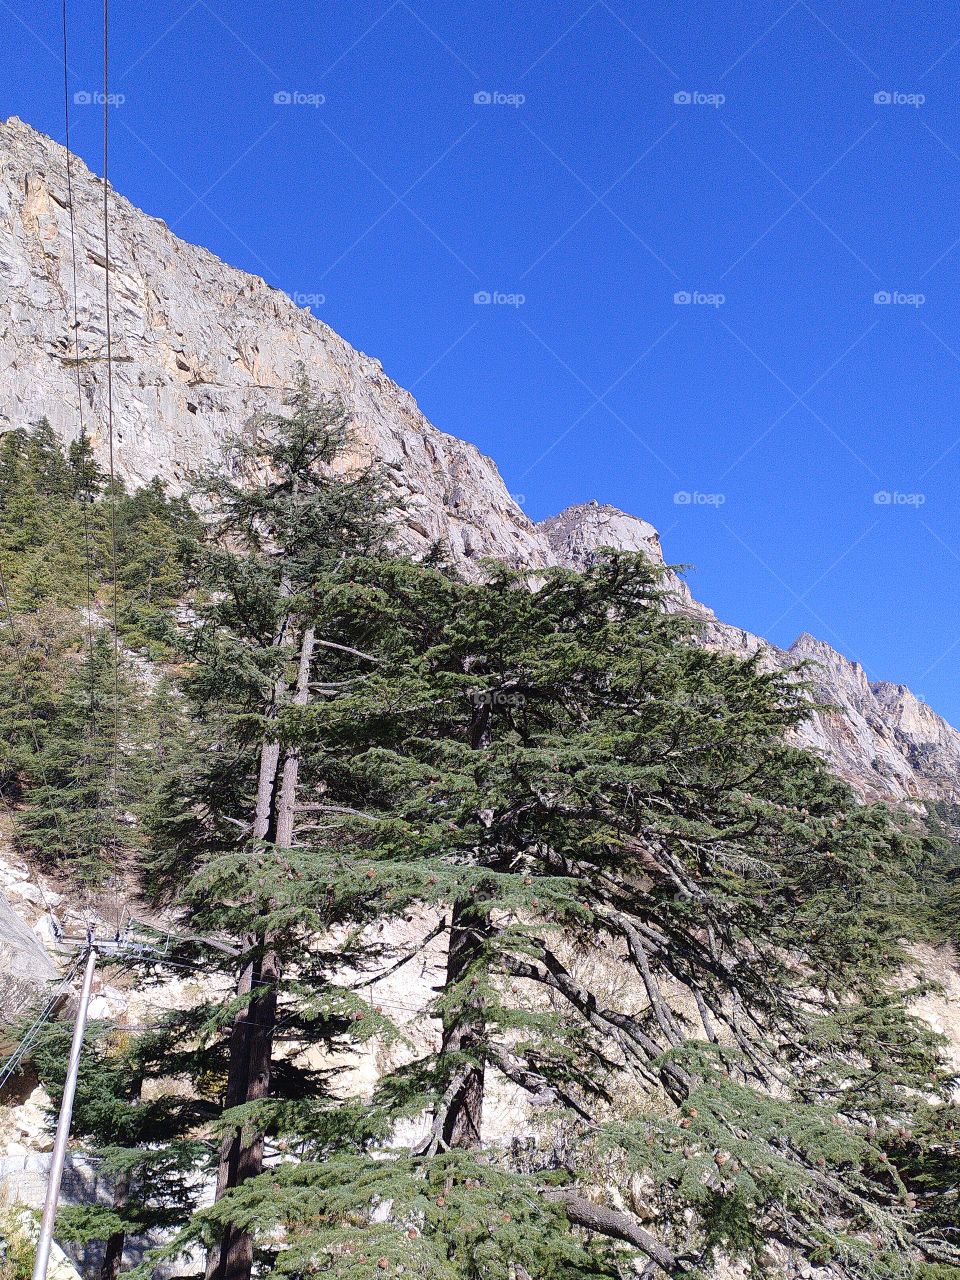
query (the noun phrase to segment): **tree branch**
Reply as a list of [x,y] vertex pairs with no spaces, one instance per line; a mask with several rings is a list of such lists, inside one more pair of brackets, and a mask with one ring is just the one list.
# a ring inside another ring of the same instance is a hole
[[684,1269],[675,1254],[667,1247],[659,1242],[628,1214],[610,1207],[594,1203],[574,1190],[563,1188],[552,1188],[544,1192],[544,1198],[549,1201],[562,1204],[571,1223],[586,1230],[598,1233],[634,1246],[660,1266],[668,1274],[673,1275]]

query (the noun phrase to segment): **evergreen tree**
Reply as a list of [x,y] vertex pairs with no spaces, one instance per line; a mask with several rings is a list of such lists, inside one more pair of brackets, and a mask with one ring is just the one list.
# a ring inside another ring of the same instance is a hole
[[[193,1011],[185,1024],[183,1047],[194,1034],[195,1073],[222,1071],[216,1201],[263,1170],[267,1142],[276,1147],[316,1130],[337,1129],[346,1145],[362,1146],[373,1129],[359,1107],[328,1108],[324,1074],[277,1050],[278,1026],[293,1044],[329,1046],[371,1034],[360,998],[330,987],[330,976],[350,961],[353,943],[318,942],[334,924],[372,916],[368,883],[343,862],[342,846],[323,834],[305,844],[294,841],[294,821],[304,769],[292,713],[308,704],[316,691],[335,693],[349,641],[339,622],[352,589],[343,567],[350,556],[375,554],[383,548],[385,501],[375,472],[337,473],[347,440],[347,416],[338,402],[317,397],[302,374],[288,401],[291,412],[261,419],[254,439],[238,446],[237,468],[251,484],[215,479],[205,489],[211,512],[207,541],[199,556],[198,624],[192,635],[192,667],[184,688],[195,720],[190,741],[155,806],[152,824],[156,848],[152,870],[154,893],[185,902],[184,923],[193,934],[220,939],[236,981],[234,996],[207,1004],[204,1024]],[[245,1280],[253,1265],[253,1236],[244,1226],[221,1214],[210,1241],[207,1270],[209,1280]]]
[[118,573],[118,624],[124,643],[159,660],[170,656],[174,641],[173,607],[186,591],[189,547],[198,530],[197,517],[185,499],[171,499],[159,480],[130,495],[119,480],[110,488],[95,461],[89,439],[74,442],[66,453],[45,419],[32,430],[16,429],[0,438],[0,558],[12,608],[18,613],[31,612],[50,602],[66,607],[88,606],[105,617],[113,613],[113,530],[116,525]]
[[[903,939],[930,933],[931,894],[917,894],[916,878],[952,883],[949,831],[923,838],[885,807],[864,805],[816,759],[788,742],[809,709],[802,683],[699,645],[694,623],[663,608],[660,578],[642,557],[609,554],[584,574],[484,567],[479,581],[461,582],[436,555],[420,566],[387,554],[388,505],[375,472],[343,473],[347,416],[300,379],[285,414],[268,416],[236,451],[236,476],[208,484],[204,546],[188,549],[193,518],[160,491],[113,496],[127,548],[120,588],[129,592],[128,634],[169,645],[165,620],[189,569],[197,574],[182,684],[155,691],[145,755],[165,772],[150,809],[149,891],[181,916],[172,952],[143,963],[147,974],[203,969],[204,997],[129,1041],[101,1041],[78,1097],[78,1128],[119,1179],[114,1210],[75,1221],[75,1230],[106,1239],[114,1269],[126,1234],[156,1225],[176,1230],[167,1252],[204,1242],[209,1280],[327,1272],[344,1280],[396,1273],[447,1280],[586,1280],[634,1273],[707,1274],[729,1256],[744,1259],[756,1275],[787,1271],[799,1257],[850,1280],[956,1280],[957,1121],[939,1039],[910,1013]],[[52,781],[32,785],[20,840],[50,849],[62,820],[80,813],[60,852],[110,844],[96,824],[101,798],[82,781],[102,774],[84,725],[112,671],[100,637],[93,655],[50,694],[42,744]],[[435,998],[425,1002],[438,1030],[431,1048],[386,1072],[372,1099],[346,1098],[334,1071],[365,1040],[399,1035],[357,984],[411,959],[438,935],[446,945]],[[7,469],[72,502],[88,460],[62,470],[51,442],[22,437],[0,452],[0,554],[25,534],[2,523]],[[493,1082],[507,1082],[529,1100],[532,1120],[515,1142],[493,1141],[485,1110]],[[20,608],[53,598],[59,587],[22,581]],[[215,1176],[214,1206],[197,1210],[198,1187]],[[37,521],[20,547],[45,545]],[[130,789],[142,790],[151,767],[139,764]],[[409,942],[387,942],[396,920]]]
[[84,579],[83,542],[79,523],[80,507],[71,498],[74,482],[70,465],[48,422],[44,419],[31,431],[19,429],[6,433],[0,440],[0,554],[13,605],[32,609],[48,598],[63,604],[77,604],[82,598]]
[[75,668],[74,657],[83,637],[80,622],[75,613],[47,602],[33,612],[16,615],[0,599],[0,792],[5,803],[12,807],[22,800],[24,787],[29,781],[32,768],[67,684]]
[[199,520],[186,499],[171,499],[159,480],[120,501],[118,512],[117,546],[119,583],[118,602],[119,623],[127,644],[146,651],[155,660],[171,656],[176,644],[175,608],[186,592],[191,566],[191,548],[199,534]]
[[[99,1177],[114,1185],[110,1205],[96,1202],[62,1207],[57,1217],[57,1239],[77,1242],[102,1241],[104,1245],[99,1280],[114,1280],[120,1272],[127,1239],[148,1241],[159,1233],[176,1231],[196,1197],[195,1174],[206,1156],[206,1145],[199,1133],[215,1114],[214,1104],[199,1091],[169,1089],[181,1063],[169,1055],[169,1040],[162,1020],[155,1030],[135,1031],[96,1022],[89,1024],[73,1112],[72,1137],[90,1146],[95,1154]],[[51,1113],[59,1107],[72,1028],[66,1022],[50,1027],[31,1056],[51,1096]]]
[[[910,1014],[898,977],[904,957],[899,939],[911,922],[916,842],[880,807],[863,806],[813,757],[789,746],[784,737],[806,714],[802,690],[782,676],[690,643],[689,623],[660,609],[651,570],[641,558],[612,556],[582,577],[556,571],[528,580],[496,567],[476,586],[412,565],[375,566],[358,600],[378,666],[351,693],[305,714],[305,750],[341,809],[354,797],[357,827],[383,898],[445,911],[448,962],[433,1010],[443,1028],[436,1051],[383,1079],[377,1103],[388,1116],[432,1113],[425,1138],[410,1151],[306,1160],[250,1181],[224,1200],[219,1213],[294,1241],[277,1268],[359,1276],[379,1252],[384,1271],[400,1265],[418,1275],[617,1274],[608,1246],[579,1251],[571,1227],[619,1244],[672,1274],[707,1266],[725,1251],[769,1268],[777,1244],[849,1276],[911,1275],[958,1260],[943,1213],[919,1223],[896,1155],[904,1133],[928,1155],[911,1157],[923,1168],[953,1150],[943,1103],[950,1084],[935,1036]],[[553,1113],[564,1137],[522,1154],[489,1145],[482,1110],[491,1074],[504,1076]],[[645,1190],[637,1213],[591,1194],[601,1169]],[[618,1000],[614,983],[632,972],[636,992]]]
[[17,820],[16,837],[21,848],[45,864],[65,868],[82,880],[95,883],[124,864],[136,837],[130,823],[130,811],[137,798],[134,779],[138,761],[137,744],[142,730],[138,721],[139,699],[136,687],[123,669],[116,671],[113,639],[102,629],[95,634],[91,650],[83,655],[53,708],[39,749],[24,762],[32,782]]

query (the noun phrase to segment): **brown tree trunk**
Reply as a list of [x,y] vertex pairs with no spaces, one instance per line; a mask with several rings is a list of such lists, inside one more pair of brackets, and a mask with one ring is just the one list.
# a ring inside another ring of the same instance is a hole
[[109,1236],[100,1270],[100,1280],[116,1280],[119,1276],[126,1236],[124,1231],[116,1231]]
[[[237,982],[237,996],[249,997],[248,1002],[239,1009],[231,1031],[227,1085],[224,1103],[225,1110],[241,1105],[247,1098],[250,1069],[250,1046],[251,1016],[255,1002],[252,995],[258,965],[251,959],[242,969]],[[221,1139],[214,1201],[218,1202],[229,1189],[237,1184],[240,1159],[242,1135],[238,1128],[224,1133]],[[235,1229],[228,1224],[221,1239],[208,1250],[205,1276],[207,1280],[225,1280],[228,1257],[235,1252]]]
[[[280,969],[275,952],[269,950],[249,967],[251,998],[233,1031],[243,1033],[237,1040],[237,1053],[232,1039],[230,1073],[243,1095],[232,1103],[228,1090],[227,1106],[261,1100],[269,1095]],[[264,1141],[263,1133],[257,1129],[248,1134],[238,1128],[225,1135],[222,1144],[216,1196],[217,1201],[229,1190],[263,1171]],[[209,1280],[249,1280],[253,1262],[253,1238],[251,1233],[230,1224],[225,1230],[222,1239],[208,1254],[206,1274]]]
[[[108,1236],[99,1274],[100,1280],[116,1280],[120,1272],[127,1234],[121,1229]],[[121,1214],[129,1202],[131,1180],[127,1174],[121,1174],[117,1180],[112,1199],[114,1211]],[[130,1102],[137,1102],[142,1096],[142,1079],[135,1078],[129,1092]]]
[[[235,1019],[231,1035],[226,1108],[269,1097],[278,990],[281,976],[279,956],[271,947],[268,933],[258,939],[248,938],[245,946],[257,948],[258,958],[249,962],[239,977],[237,994],[250,997]],[[292,845],[300,762],[299,751],[293,747],[284,753],[282,767],[280,741],[265,742],[261,754],[253,837],[286,849]],[[230,1189],[263,1172],[264,1136],[259,1130],[247,1135],[238,1128],[224,1135],[221,1142],[215,1202]],[[225,1229],[222,1239],[208,1251],[205,1280],[250,1280],[253,1262],[253,1234],[231,1224]],[[305,705],[309,696],[309,677],[315,642],[314,628],[305,627],[302,637],[293,704]],[[287,690],[279,681],[274,692],[274,708],[279,706]]]
[[[275,842],[279,848],[290,848],[293,842],[297,784],[299,779],[300,753],[298,748],[292,747],[286,752],[282,771],[277,809],[277,820]],[[296,685],[292,702],[296,706],[305,706],[309,698],[311,664],[315,648],[315,629],[311,626],[306,626],[302,637]]]
[[[126,1233],[122,1229],[112,1233],[107,1240],[99,1274],[101,1280],[116,1280],[119,1275],[126,1241]],[[113,1198],[113,1209],[121,1213],[128,1203],[130,1185],[129,1178],[123,1174],[117,1182]]]
[[[483,1060],[486,1024],[481,1005],[468,997],[459,1012],[446,1016],[442,1032],[441,1055],[465,1053],[476,1058],[476,1063],[466,1068],[456,1091],[444,1100],[445,1109],[439,1136],[448,1147],[474,1148],[480,1146],[485,1085],[485,1066]],[[454,903],[451,915],[445,983],[447,989],[463,980],[471,967],[480,957],[491,928],[488,916],[475,896]],[[481,701],[475,708],[470,729],[470,746],[478,751],[490,742],[492,709],[490,701]]]
[[[476,1148],[481,1140],[485,1077],[483,1050],[485,1034],[485,1021],[480,1007],[468,999],[461,1010],[445,1019],[442,1035],[441,1054],[467,1054],[479,1060],[466,1069],[456,1092],[447,1100],[440,1137],[447,1147]],[[463,980],[470,967],[478,958],[490,925],[483,913],[478,912],[474,903],[457,902],[453,907],[449,937],[445,987],[449,987]]]

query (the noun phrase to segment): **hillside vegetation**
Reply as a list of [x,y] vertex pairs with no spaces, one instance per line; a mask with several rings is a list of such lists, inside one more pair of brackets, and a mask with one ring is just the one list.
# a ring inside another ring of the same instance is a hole
[[[377,469],[336,470],[351,429],[343,408],[299,381],[286,408],[235,442],[233,475],[205,477],[191,506],[155,485],[131,495],[105,481],[82,446],[64,452],[46,426],[0,440],[0,551],[7,625],[0,643],[0,777],[22,851],[82,887],[135,882],[140,908],[164,913],[174,933],[167,951],[131,963],[145,980],[202,972],[205,997],[143,1029],[94,1028],[82,1069],[74,1133],[115,1178],[114,1204],[65,1211],[59,1236],[105,1241],[104,1277],[120,1273],[125,1239],[161,1228],[166,1242],[143,1275],[200,1248],[207,1280],[326,1274],[348,1280],[391,1274],[440,1280],[566,1280],[651,1274],[709,1276],[736,1260],[755,1276],[791,1276],[802,1263],[851,1280],[959,1280],[957,1107],[941,1041],[912,1011],[901,973],[911,940],[949,937],[956,918],[952,827],[867,804],[786,736],[809,712],[801,683],[690,642],[694,621],[662,608],[662,575],[643,556],[609,552],[583,573],[488,566],[481,582],[459,578],[439,545],[419,563],[396,553],[391,495]],[[428,945],[443,945],[443,979],[422,1000],[436,1030],[424,1052],[365,989],[380,974],[417,959]],[[511,1142],[493,1135],[483,1113],[494,1081],[526,1100],[529,1120]],[[373,1043],[399,1049],[368,1098],[351,1095],[342,1066]],[[70,1027],[54,1025],[34,1062],[56,1099]]]

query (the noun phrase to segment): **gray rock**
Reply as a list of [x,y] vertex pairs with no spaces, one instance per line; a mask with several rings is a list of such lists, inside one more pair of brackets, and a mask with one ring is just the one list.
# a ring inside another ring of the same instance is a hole
[[[385,376],[380,362],[353,349],[327,326],[260,279],[227,266],[208,251],[177,239],[168,228],[111,191],[109,201],[113,351],[114,452],[117,472],[133,486],[161,477],[175,490],[183,487],[191,470],[223,461],[225,441],[261,410],[278,408],[299,360],[322,390],[340,395],[354,416],[357,456],[375,456],[398,476],[416,514],[406,533],[412,550],[422,550],[442,538],[460,563],[491,555],[512,563],[544,564],[548,553],[545,540],[510,497],[493,463],[474,447],[431,426],[410,395]],[[73,298],[65,149],[13,117],[0,125],[0,260],[3,264],[5,322],[0,337],[0,428],[33,424],[45,415],[64,440],[79,435],[77,367],[72,338]],[[77,246],[78,337],[81,398],[85,426],[102,462],[107,454],[107,422],[102,185],[82,161],[74,157],[72,179]]]
[[57,969],[36,935],[18,915],[4,896],[0,893],[0,1020],[10,1022],[44,992],[49,982],[57,976]]
[[[161,222],[109,191],[113,317],[114,444],[117,471],[133,486],[161,477],[178,491],[195,468],[228,463],[226,440],[263,410],[277,408],[299,360],[322,390],[341,395],[353,415],[356,432],[355,457],[377,458],[385,465],[404,503],[404,542],[415,554],[442,540],[467,574],[483,556],[537,568],[554,563],[582,569],[603,545],[638,551],[663,564],[659,535],[650,523],[599,503],[579,504],[535,526],[512,500],[494,464],[474,447],[431,426],[410,395],[387,377],[378,361],[355,350],[328,327],[261,279],[229,267],[208,251],[181,241]],[[4,310],[0,330],[0,431],[47,417],[65,441],[77,438],[79,422],[65,150],[13,117],[0,125],[0,253]],[[703,623],[705,642],[744,656],[762,650],[765,663],[782,667],[810,658],[819,696],[840,709],[816,715],[799,735],[865,794],[899,800],[960,797],[960,734],[900,685],[868,682],[861,667],[818,640],[802,635],[787,652],[715,618],[674,575],[671,607],[694,613]],[[85,425],[102,461],[107,455],[102,183],[76,158],[72,172],[76,229],[80,395]]]

